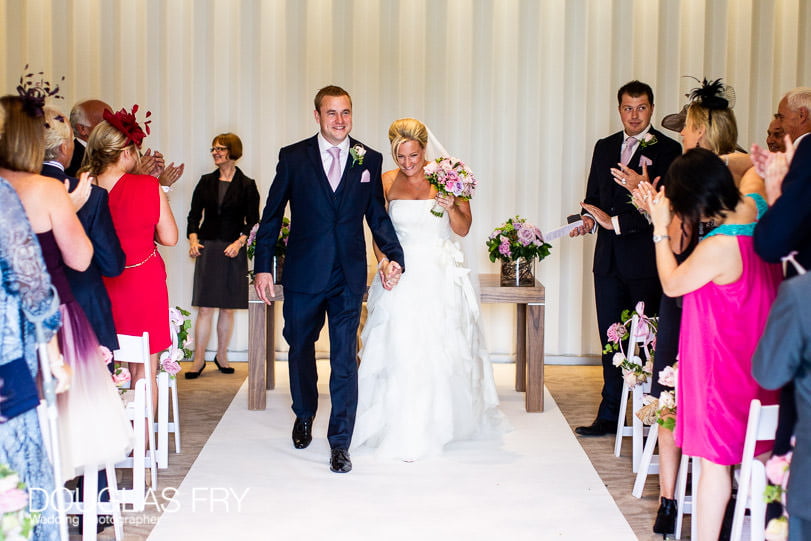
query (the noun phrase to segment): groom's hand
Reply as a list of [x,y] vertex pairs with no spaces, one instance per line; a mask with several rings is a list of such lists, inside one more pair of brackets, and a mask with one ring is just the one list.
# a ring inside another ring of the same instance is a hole
[[397,285],[402,274],[402,269],[396,261],[386,261],[380,270],[381,279],[384,289],[390,290]]
[[272,273],[264,272],[256,273],[254,285],[258,296],[262,301],[269,305],[272,303],[271,298],[275,297],[274,282]]

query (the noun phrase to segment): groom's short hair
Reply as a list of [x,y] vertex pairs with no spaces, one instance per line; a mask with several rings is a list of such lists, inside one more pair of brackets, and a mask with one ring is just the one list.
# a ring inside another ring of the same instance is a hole
[[347,91],[340,87],[334,85],[330,85],[319,90],[315,97],[314,102],[315,110],[320,112],[320,108],[323,98],[327,96],[336,97],[347,96],[350,102],[350,105],[352,105],[351,97]]
[[617,93],[618,105],[622,106],[622,98],[623,94],[627,94],[631,97],[635,98],[644,95],[648,98],[650,105],[654,106],[654,98],[652,88],[647,84],[637,80],[634,80],[627,83],[620,88]]

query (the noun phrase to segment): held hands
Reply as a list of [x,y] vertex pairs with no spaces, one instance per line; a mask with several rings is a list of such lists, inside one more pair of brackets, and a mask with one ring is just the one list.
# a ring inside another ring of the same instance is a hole
[[641,176],[632,169],[621,163],[618,163],[619,168],[611,168],[610,171],[614,179],[617,184],[631,192],[642,182],[650,182],[647,170],[647,164],[643,163]]
[[574,237],[585,235],[591,232],[594,226],[595,222],[593,218],[586,215],[581,216],[583,223],[584,224],[570,231],[569,236]]
[[[603,228],[613,231],[614,227],[610,216],[597,206],[581,202],[580,204],[582,208],[592,215],[594,220]],[[587,224],[584,218],[584,226]]]
[[379,265],[379,269],[378,272],[380,277],[381,283],[386,290],[390,290],[399,283],[402,273],[402,269],[396,261],[390,261],[387,259],[383,259]]
[[69,181],[65,179],[64,183],[66,190],[76,212],[79,211],[88,200],[91,192],[91,184],[89,172],[82,172],[79,177],[77,187],[71,192],[69,189]]
[[270,305],[272,301],[271,298],[275,296],[274,281],[272,273],[266,272],[255,273],[254,285],[258,296],[266,304]]

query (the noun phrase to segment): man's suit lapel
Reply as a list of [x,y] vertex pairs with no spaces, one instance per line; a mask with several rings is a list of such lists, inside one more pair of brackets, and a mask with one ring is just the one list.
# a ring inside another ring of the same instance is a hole
[[317,136],[313,136],[309,141],[306,152],[316,173],[315,180],[325,197],[334,207],[337,203],[334,191],[333,192],[323,167],[323,163],[319,151]]

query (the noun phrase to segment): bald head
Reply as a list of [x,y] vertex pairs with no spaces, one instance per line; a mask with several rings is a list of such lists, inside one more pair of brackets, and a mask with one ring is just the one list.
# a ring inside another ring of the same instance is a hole
[[105,109],[112,111],[112,109],[107,103],[94,99],[76,103],[72,109],[70,115],[70,123],[73,128],[75,136],[83,141],[87,141],[93,128],[103,120],[103,113]]

